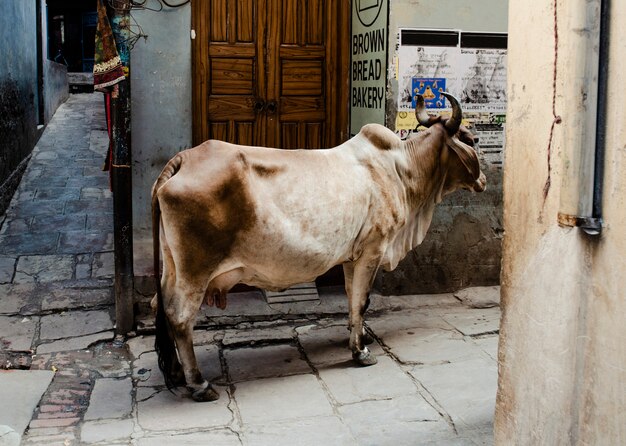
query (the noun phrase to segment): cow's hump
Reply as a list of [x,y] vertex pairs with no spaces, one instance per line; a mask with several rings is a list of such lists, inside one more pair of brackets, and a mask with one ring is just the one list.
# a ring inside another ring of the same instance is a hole
[[360,134],[366,138],[376,147],[381,150],[390,150],[399,147],[402,143],[401,139],[392,131],[380,124],[367,124],[361,128]]

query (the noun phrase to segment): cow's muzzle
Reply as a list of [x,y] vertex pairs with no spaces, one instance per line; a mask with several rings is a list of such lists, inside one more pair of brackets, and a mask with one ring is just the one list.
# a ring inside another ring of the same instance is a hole
[[481,172],[479,178],[475,181],[473,185],[472,190],[476,192],[483,192],[486,188],[486,177],[483,172]]

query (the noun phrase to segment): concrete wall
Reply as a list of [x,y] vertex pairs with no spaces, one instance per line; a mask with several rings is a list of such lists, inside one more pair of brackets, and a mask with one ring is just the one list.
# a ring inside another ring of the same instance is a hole
[[[375,286],[385,294],[423,293],[452,291],[471,285],[490,285],[499,283],[501,251],[502,221],[502,169],[483,162],[482,167],[488,179],[487,192],[475,195],[462,191],[446,198],[437,208],[430,230],[423,243],[408,255],[392,273],[379,273]],[[389,21],[389,49],[397,48],[399,28],[412,28],[457,29],[464,31],[507,33],[508,21],[508,1],[498,0],[443,0],[435,2],[423,0],[391,0],[390,4]],[[396,120],[398,87],[397,81],[391,77],[388,82],[386,126],[394,130]],[[393,65],[394,52],[390,50],[388,64]]]
[[49,122],[59,106],[67,100],[69,96],[69,87],[67,73],[67,66],[45,59],[43,60],[44,74],[43,79],[44,87],[44,123]]
[[192,140],[191,97],[191,42],[190,38],[191,18],[191,6],[188,4],[181,8],[171,9],[166,7],[160,12],[144,10],[133,11],[133,15],[148,36],[147,40],[139,40],[131,53],[131,84],[133,175],[133,217],[136,236],[138,242],[150,236],[147,231],[151,228],[150,219],[150,192],[153,183],[167,161],[179,151],[191,147]]
[[[622,79],[626,66],[626,10],[617,2],[612,2],[609,57],[608,114],[603,208],[604,228],[600,238],[591,238],[576,228],[559,227],[557,218],[564,192],[563,171],[571,165],[568,135],[579,131],[573,126],[588,109],[589,91],[575,87],[580,80],[574,59],[579,46],[575,43],[597,29],[597,1],[558,0],[554,3],[541,0],[510,3],[508,87],[509,101],[504,186],[504,229],[502,284],[502,320],[499,351],[499,381],[495,425],[496,444],[537,445],[593,444],[613,445],[626,444],[626,289],[623,284],[626,271],[626,232],[623,225],[626,220],[626,151],[624,147],[626,136],[626,86]],[[588,9],[593,17],[588,26],[580,26],[573,21]],[[543,192],[550,178],[547,196]],[[555,34],[555,17],[559,38]],[[552,81],[556,72],[555,90]]]
[[12,196],[15,184],[15,173],[23,160],[27,157],[34,146],[37,133],[37,118],[36,105],[37,83],[36,11],[35,2],[19,0],[4,0],[0,5],[0,78],[0,214],[4,212],[5,207]]

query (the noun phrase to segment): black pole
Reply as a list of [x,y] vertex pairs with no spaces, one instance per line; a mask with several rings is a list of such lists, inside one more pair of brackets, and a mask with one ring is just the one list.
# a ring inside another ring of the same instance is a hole
[[117,0],[111,16],[111,25],[118,49],[126,74],[126,79],[117,84],[117,94],[113,93],[111,102],[112,118],[112,139],[113,143],[111,172],[113,193],[114,219],[115,296],[116,316],[116,334],[125,335],[133,329],[134,321],[133,305],[134,283],[133,258],[132,195],[131,143],[130,52],[127,43],[129,35],[129,18],[130,0]]

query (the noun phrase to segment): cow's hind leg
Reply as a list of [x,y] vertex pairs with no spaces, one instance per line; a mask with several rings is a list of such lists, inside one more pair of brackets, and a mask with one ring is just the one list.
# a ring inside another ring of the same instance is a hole
[[176,345],[178,356],[181,362],[187,386],[191,393],[192,398],[196,401],[213,401],[218,399],[219,395],[203,377],[199,369],[193,347],[193,328],[197,312],[202,302],[204,295],[204,290],[200,291],[184,292],[179,291],[174,294],[169,294],[175,297],[165,302],[165,306],[170,328],[172,332]]
[[346,277],[346,285],[349,301],[350,337],[350,347],[353,358],[359,365],[366,366],[372,365],[377,363],[377,359],[364,344],[364,331],[363,316],[367,307],[369,292],[375,275],[378,268],[379,261],[377,259],[369,260],[362,258],[352,264],[344,264],[344,270]]

